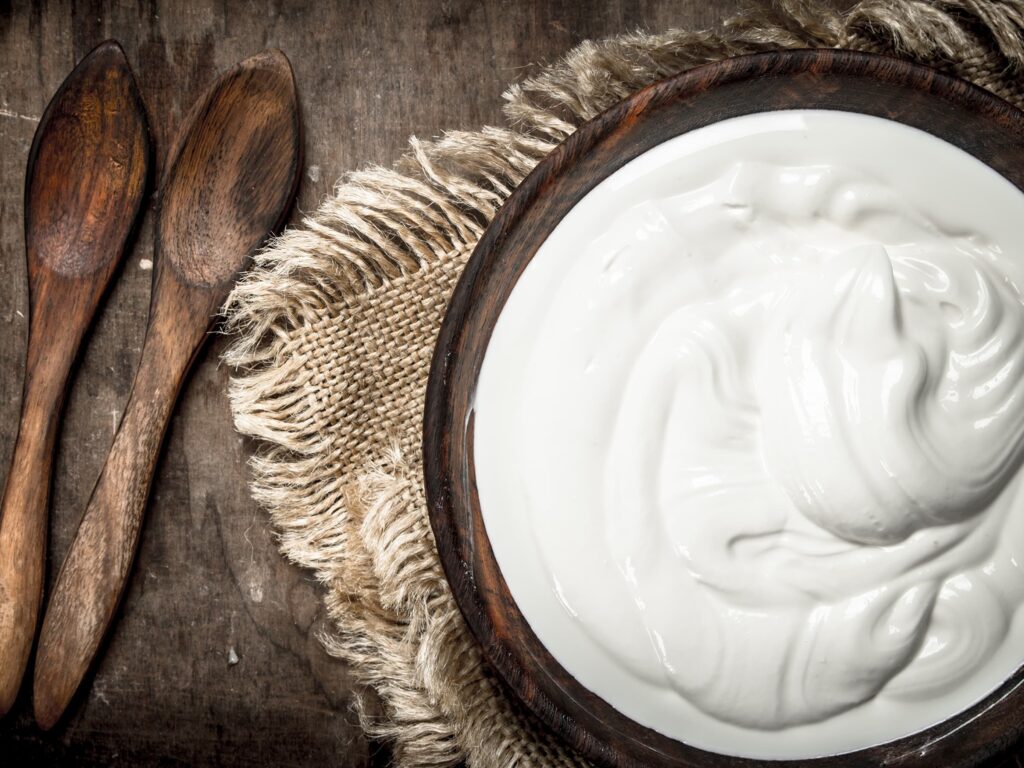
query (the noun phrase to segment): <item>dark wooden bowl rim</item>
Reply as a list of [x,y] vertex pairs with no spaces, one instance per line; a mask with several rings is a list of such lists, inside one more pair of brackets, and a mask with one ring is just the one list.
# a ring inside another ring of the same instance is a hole
[[437,342],[427,389],[424,424],[424,479],[430,519],[443,567],[456,599],[487,660],[526,705],[569,744],[598,764],[617,767],[662,766],[742,767],[765,766],[973,766],[1016,743],[1024,730],[1024,666],[987,698],[942,723],[908,737],[846,755],[785,762],[734,758],[694,748],[643,726],[621,714],[570,676],[537,639],[513,600],[495,560],[480,514],[472,463],[473,405],[476,382],[493,326],[516,280],[559,220],[597,183],[648,149],[676,135],[734,116],[779,109],[838,109],[880,116],[920,128],[971,153],[1024,191],[1024,113],[986,91],[936,70],[888,57],[847,51],[803,50],[754,54],[697,68],[647,87],[586,123],[536,167],[508,199],[479,242],[455,290]]

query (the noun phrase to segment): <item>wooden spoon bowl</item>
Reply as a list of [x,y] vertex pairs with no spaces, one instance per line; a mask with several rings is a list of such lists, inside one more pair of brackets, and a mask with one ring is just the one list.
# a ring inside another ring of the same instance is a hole
[[701,67],[650,86],[585,124],[536,168],[511,196],[479,242],[454,293],[436,346],[426,397],[424,432],[424,474],[429,513],[442,563],[456,599],[486,658],[525,704],[566,741],[597,764],[620,767],[661,766],[745,767],[764,766],[975,766],[1017,742],[1024,733],[1024,666],[983,701],[931,728],[893,742],[843,755],[799,761],[760,761],[710,753],[672,739],[627,718],[568,674],[537,638],[513,598],[499,568],[483,522],[474,477],[473,437],[475,388],[492,330],[519,276],[563,216],[599,182],[643,152],[679,134],[729,118],[762,111],[789,109],[837,109],[888,118],[924,130],[970,153],[1024,190],[1024,113],[979,88],[928,68],[885,57],[842,51],[767,52]]

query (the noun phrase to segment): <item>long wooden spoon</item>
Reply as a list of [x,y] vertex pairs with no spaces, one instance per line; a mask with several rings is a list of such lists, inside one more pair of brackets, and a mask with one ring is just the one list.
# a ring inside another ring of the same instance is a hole
[[10,709],[17,695],[34,639],[42,593],[52,461],[69,371],[101,297],[117,266],[142,202],[148,173],[149,145],[145,113],[130,67],[119,44],[109,40],[92,51],[71,73],[50,102],[37,129],[28,159],[25,200],[25,226],[30,300],[28,345],[21,419],[0,510],[0,717]]
[[294,78],[287,58],[280,51],[267,51],[248,59],[226,73],[198,100],[181,128],[160,197],[157,262],[149,322],[140,363],[126,409],[104,467],[58,578],[43,621],[35,667],[34,706],[37,723],[46,730],[57,722],[86,673],[120,601],[136,551],[143,514],[161,443],[182,382],[231,286],[247,258],[282,221],[296,192],[302,147]]

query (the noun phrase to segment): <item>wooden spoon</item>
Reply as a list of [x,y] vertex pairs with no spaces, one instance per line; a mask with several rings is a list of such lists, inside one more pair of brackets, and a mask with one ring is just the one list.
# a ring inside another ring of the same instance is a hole
[[116,267],[142,203],[148,174],[149,142],[144,108],[125,54],[115,41],[103,42],[78,64],[51,100],[37,128],[28,159],[25,200],[25,226],[30,300],[28,345],[21,419],[0,510],[0,717],[8,711],[16,698],[35,634],[42,593],[52,460],[69,372],[85,332]]
[[120,601],[136,551],[143,514],[159,450],[182,382],[231,286],[248,257],[283,220],[297,189],[301,150],[299,115],[294,80],[288,59],[279,51],[266,51],[244,61],[226,73],[198,100],[181,128],[162,190],[158,223],[158,255],[149,322],[140,363],[126,409],[105,464],[56,583],[43,622],[35,666],[34,706],[37,723],[45,730],[55,725],[82,681]]

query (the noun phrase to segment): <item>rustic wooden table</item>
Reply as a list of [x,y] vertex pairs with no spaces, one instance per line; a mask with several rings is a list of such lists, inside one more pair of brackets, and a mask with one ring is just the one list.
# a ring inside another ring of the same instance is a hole
[[[267,46],[279,47],[291,57],[302,96],[306,163],[294,220],[315,207],[342,173],[369,163],[393,163],[412,132],[426,137],[451,127],[472,127],[499,120],[502,88],[584,39],[642,27],[709,26],[739,6],[740,0],[654,0],[473,2],[469,0],[313,3],[306,0],[151,0],[145,3],[0,2],[0,425],[0,477],[6,474],[20,401],[26,336],[27,294],[22,228],[22,195],[25,161],[38,118],[52,94],[77,60],[105,37],[121,41],[136,72],[149,113],[158,169],[183,112],[218,71]],[[325,623],[316,583],[279,556],[265,516],[248,497],[246,461],[253,447],[234,433],[225,392],[229,372],[218,361],[225,342],[217,338],[203,352],[183,393],[160,462],[134,574],[112,637],[65,721],[49,734],[34,727],[27,689],[13,713],[0,724],[0,765],[332,765],[356,767],[387,764],[387,749],[366,741],[351,710],[354,682],[346,667],[326,655],[317,639]],[[69,395],[56,470],[51,517],[50,578],[63,557],[113,436],[138,359],[150,292],[154,218],[151,206],[87,344]]]

